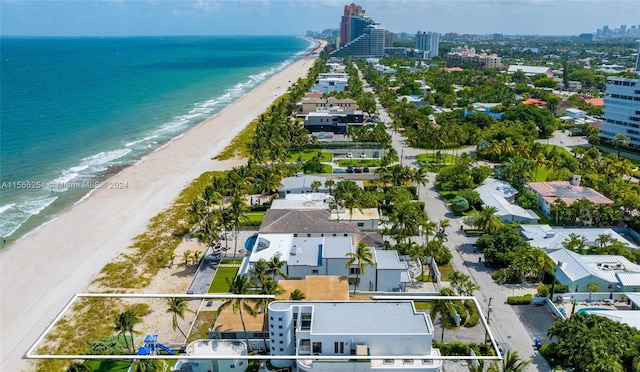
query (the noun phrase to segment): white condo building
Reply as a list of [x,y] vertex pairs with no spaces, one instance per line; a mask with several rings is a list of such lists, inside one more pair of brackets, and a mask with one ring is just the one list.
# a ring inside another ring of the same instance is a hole
[[[417,313],[412,301],[376,302],[370,301],[324,302],[274,301],[269,306],[269,321],[270,355],[275,356],[308,356],[308,359],[271,359],[273,367],[285,368],[296,366],[298,371],[312,372],[373,371],[385,372],[390,371],[409,371],[434,372],[441,371],[442,361],[429,358],[440,355],[439,350],[432,348],[433,325],[427,313]],[[384,359],[351,359],[350,356],[389,356]],[[345,358],[334,360],[314,360],[314,356],[336,356]]]
[[633,148],[640,148],[640,78],[607,77],[606,91],[604,101],[604,110],[601,137],[608,139],[612,139],[615,135],[621,133],[627,135],[630,140],[629,146]]
[[429,51],[429,58],[432,58],[438,56],[440,34],[433,32],[425,32],[417,31],[415,38],[415,48],[421,51]]

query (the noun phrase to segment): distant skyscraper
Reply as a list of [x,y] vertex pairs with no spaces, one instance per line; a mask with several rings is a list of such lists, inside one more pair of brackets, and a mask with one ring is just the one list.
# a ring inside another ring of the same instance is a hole
[[429,57],[432,58],[438,56],[439,40],[440,34],[433,32],[422,32],[418,31],[415,36],[415,48],[422,51],[429,51]]
[[389,48],[393,47],[393,45],[394,33],[388,30],[385,30],[384,34],[385,38],[384,45],[385,48]]
[[350,42],[352,38],[351,35],[351,17],[357,16],[364,15],[365,11],[361,6],[352,3],[349,5],[345,6],[343,15],[341,19],[340,28],[340,47],[342,47],[346,44]]
[[374,24],[373,18],[362,15],[358,15],[360,16],[355,16],[351,17],[351,21],[350,24],[351,28],[350,33],[350,38],[349,42],[354,40],[365,33],[366,28],[370,25]]
[[384,56],[384,50],[385,30],[378,25],[374,24],[366,26],[364,33],[347,44],[343,47],[331,53],[332,56],[339,57],[355,56],[360,57],[380,57]]

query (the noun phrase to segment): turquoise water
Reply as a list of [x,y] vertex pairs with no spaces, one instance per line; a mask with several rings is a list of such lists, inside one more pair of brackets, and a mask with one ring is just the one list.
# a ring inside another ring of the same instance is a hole
[[611,311],[611,309],[601,308],[583,308],[577,311],[578,315],[579,314],[590,311]]
[[284,37],[147,37],[123,38],[0,38],[1,59],[0,72],[0,236],[10,241],[36,228],[90,192],[96,183],[130,165],[236,100],[264,80],[302,56],[313,45],[308,39]]

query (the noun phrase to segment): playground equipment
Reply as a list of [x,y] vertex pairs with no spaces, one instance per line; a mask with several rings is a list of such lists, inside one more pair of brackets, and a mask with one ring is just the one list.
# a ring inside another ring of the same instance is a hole
[[144,345],[139,348],[137,355],[157,355],[161,349],[163,351],[175,356],[176,352],[175,351],[162,344],[158,342],[158,335],[147,335],[144,340]]

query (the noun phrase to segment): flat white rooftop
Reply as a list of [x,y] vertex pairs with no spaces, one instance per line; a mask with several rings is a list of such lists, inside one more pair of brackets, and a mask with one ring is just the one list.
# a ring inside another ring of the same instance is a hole
[[210,339],[200,339],[189,344],[186,349],[187,355],[198,356],[210,356],[214,355],[221,356],[240,356],[246,353],[247,348],[244,342],[240,341],[212,340]]

